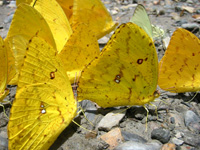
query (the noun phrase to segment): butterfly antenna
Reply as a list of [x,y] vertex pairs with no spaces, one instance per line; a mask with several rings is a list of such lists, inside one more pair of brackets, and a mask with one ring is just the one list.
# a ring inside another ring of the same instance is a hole
[[[166,105],[170,105],[168,103],[163,100],[159,99],[160,100],[153,100],[156,102],[162,102],[166,104]],[[165,99],[168,100],[170,99]]]
[[90,121],[88,120],[84,112],[86,111],[84,110],[83,109],[81,106],[79,106],[81,110],[80,110],[83,114],[86,120],[88,121],[90,125],[94,126],[94,124]]
[[89,130],[85,128],[73,120],[71,121],[76,124],[76,125],[89,132],[93,132],[91,133],[95,134],[97,133],[91,130]]
[[133,106],[130,106],[125,109],[123,109],[114,115],[116,115],[124,112]]
[[4,115],[5,115],[8,120],[9,118],[6,113],[5,110],[5,109],[4,105],[0,104],[0,105],[3,109]]
[[154,104],[150,103],[148,104],[154,107],[155,107],[155,111],[157,118],[158,121],[158,115],[157,106]]
[[142,107],[144,107],[147,113],[146,120],[146,127],[145,132],[147,132],[147,127],[148,117],[149,111],[145,105]]
[[195,96],[196,97],[198,93],[197,91],[193,97],[191,97],[193,98],[186,102],[188,103],[194,100]]

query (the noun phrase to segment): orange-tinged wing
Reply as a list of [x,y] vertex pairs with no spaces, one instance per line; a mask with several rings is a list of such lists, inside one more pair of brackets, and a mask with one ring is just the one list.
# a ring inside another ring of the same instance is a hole
[[23,66],[20,72],[19,82],[17,91],[16,96],[11,109],[10,114],[10,119],[8,125],[9,149],[15,150],[24,149],[33,149],[35,150],[48,149],[51,145],[56,139],[59,135],[68,125],[75,116],[77,108],[76,100],[74,98],[71,86],[68,78],[61,64],[59,59],[56,54],[56,50],[50,46],[47,42],[40,38],[36,37],[29,41],[28,46],[25,57]]
[[88,25],[91,30],[92,28],[93,32],[95,32],[98,39],[102,37],[110,32],[116,28],[117,24],[118,23],[113,22],[111,15],[109,13],[106,8],[101,1],[102,0],[74,0],[73,7],[73,14],[70,20],[70,21],[72,25],[79,23],[84,23]]
[[65,13],[68,19],[70,19],[73,13],[73,0],[57,0],[57,1],[60,5]]
[[166,51],[165,50],[165,54],[159,63],[159,76],[158,85],[164,90],[166,90],[174,93],[191,92],[199,91],[200,89],[200,56],[200,40],[194,35],[190,32],[184,29],[180,28],[179,27],[173,34],[168,47]]

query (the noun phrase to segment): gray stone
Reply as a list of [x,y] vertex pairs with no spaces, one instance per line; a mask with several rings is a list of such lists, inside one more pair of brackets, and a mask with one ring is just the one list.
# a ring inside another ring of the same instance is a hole
[[188,127],[189,130],[197,134],[199,134],[200,132],[200,123],[190,123]]
[[126,142],[122,144],[121,144],[114,149],[115,150],[160,150],[161,146],[161,144],[155,141],[154,141],[147,143],[143,144],[145,143],[140,143],[133,141],[130,141]]
[[173,117],[170,118],[170,123],[175,124],[175,118]]
[[196,147],[200,147],[200,138],[199,134],[194,134],[187,132],[189,133],[184,133],[184,138],[183,139],[186,144]]
[[81,106],[84,112],[87,119],[88,120],[92,122],[93,123],[94,123],[97,110],[97,108],[96,108],[94,103],[88,100],[85,100],[81,102]]
[[[2,116],[0,122],[0,127],[4,127],[5,126],[8,124],[8,119],[5,117],[2,118]],[[3,111],[1,114],[1,115],[5,115]]]
[[10,15],[4,19],[4,23],[7,24],[7,23],[11,23],[12,19],[14,15],[15,14],[12,14]]
[[12,8],[16,8],[16,1],[12,1],[14,0],[10,1],[10,4],[6,6]]
[[7,150],[8,148],[8,140],[7,139],[0,136],[0,150]]
[[116,110],[111,112],[107,114],[105,114],[107,115],[103,117],[99,123],[97,127],[99,130],[103,130],[108,131],[112,129],[110,128],[117,126],[121,120],[122,120],[125,115],[126,111],[122,110]]
[[121,131],[123,137],[125,141],[133,141],[141,143],[146,143],[147,141],[147,140],[140,136],[136,134],[130,133],[125,131]]
[[170,140],[171,134],[170,136],[170,131],[166,129],[160,128],[156,129],[154,129],[151,133],[151,137],[152,139],[156,139],[163,143],[163,144],[168,142]]
[[185,135],[183,133],[179,132],[178,131],[175,135],[176,138],[181,138]]
[[192,123],[199,123],[200,121],[199,115],[198,117],[193,111],[189,110],[187,111],[186,112],[184,116],[184,121],[186,126],[188,126]]
[[190,31],[195,29],[199,29],[199,25],[196,23],[185,23],[187,24],[182,24],[181,27],[185,29],[190,30]]

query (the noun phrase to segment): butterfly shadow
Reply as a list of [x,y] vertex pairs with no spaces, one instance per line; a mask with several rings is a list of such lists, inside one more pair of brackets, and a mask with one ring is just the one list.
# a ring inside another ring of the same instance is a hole
[[[75,134],[78,129],[80,127],[75,124],[76,123],[71,122],[69,125],[59,136],[49,149],[50,150],[55,150],[60,148],[69,138],[73,136],[74,132]],[[82,117],[78,116],[73,120],[77,123],[80,124],[81,118]]]

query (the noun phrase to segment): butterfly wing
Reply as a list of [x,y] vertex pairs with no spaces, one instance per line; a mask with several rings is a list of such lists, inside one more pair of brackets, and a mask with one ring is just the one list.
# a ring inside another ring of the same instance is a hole
[[147,13],[144,6],[140,4],[138,4],[134,12],[133,16],[130,20],[130,22],[132,22],[136,24],[146,31],[147,34],[152,38],[153,38],[153,33],[151,23]]
[[59,52],[63,49],[63,48],[65,44],[69,38],[72,33],[72,29],[71,28],[68,20],[63,10],[59,4],[56,0],[38,0],[32,2],[33,7],[42,15],[47,22],[51,30],[56,43],[58,53]]
[[29,42],[25,57],[24,64],[20,72],[19,82],[17,91],[16,96],[11,109],[10,114],[10,118],[8,126],[9,149],[36,149],[48,149],[58,136],[68,125],[75,116],[77,107],[76,102],[73,96],[72,88],[64,70],[56,54],[56,50],[53,49],[47,42],[40,38],[35,37]]
[[17,6],[22,3],[26,3],[29,4],[33,1],[31,0],[16,0],[16,4]]
[[57,0],[57,1],[60,5],[65,13],[68,19],[70,19],[73,13],[73,0]]
[[5,90],[6,88],[8,76],[8,69],[7,71],[8,66],[7,57],[7,53],[5,45],[3,40],[0,36],[0,61],[1,59],[0,67],[0,71],[1,69],[0,74],[0,102],[2,102],[5,97],[9,92],[8,90]]
[[[20,4],[17,8],[15,13],[7,36],[5,40],[6,45],[8,45],[10,50],[13,55],[14,59],[13,60],[11,55],[8,63],[9,69],[8,67],[9,75],[9,84],[17,84],[19,71],[23,62],[23,55],[20,55],[22,52],[24,55],[25,51],[26,45],[31,38],[36,35],[44,39],[56,49],[56,45],[53,36],[49,27],[47,23],[43,17],[41,16],[39,12],[32,7],[26,4]],[[17,58],[17,57],[21,57],[22,58]],[[12,54],[7,54],[10,55]]]
[[200,89],[200,73],[199,69],[200,65],[200,42],[198,38],[190,32],[184,29],[180,28],[173,33],[173,34],[168,47],[166,51],[165,50],[165,54],[159,63],[159,78],[158,83],[160,87],[164,90],[168,90],[167,91],[180,93],[185,92],[190,92],[199,91]]
[[99,55],[100,51],[97,39],[95,35],[91,29],[89,29],[87,25],[83,24],[78,24],[72,35],[70,37],[64,48],[59,55],[63,63],[63,65],[66,71],[71,82],[72,83],[74,83],[74,78],[77,77],[84,67],[93,59],[97,56]]
[[100,56],[95,58],[83,71],[80,78],[78,88],[78,99],[81,100],[88,99],[97,103],[99,106],[104,107],[122,106],[129,105],[143,105],[149,102],[154,100],[155,96],[156,86],[157,88],[158,63],[156,51],[155,47],[151,38],[146,34],[144,30],[139,27],[135,24],[131,23],[127,23],[120,26],[115,32],[105,47],[100,54]]
[[111,15],[109,13],[106,8],[101,1],[102,0],[83,0],[85,1],[78,0],[74,0],[73,9],[73,14],[71,19],[71,24],[73,25],[77,23],[84,23],[88,25],[91,30],[92,28],[93,32],[95,32],[98,39],[102,37],[110,32],[116,28],[117,24],[113,22]]

